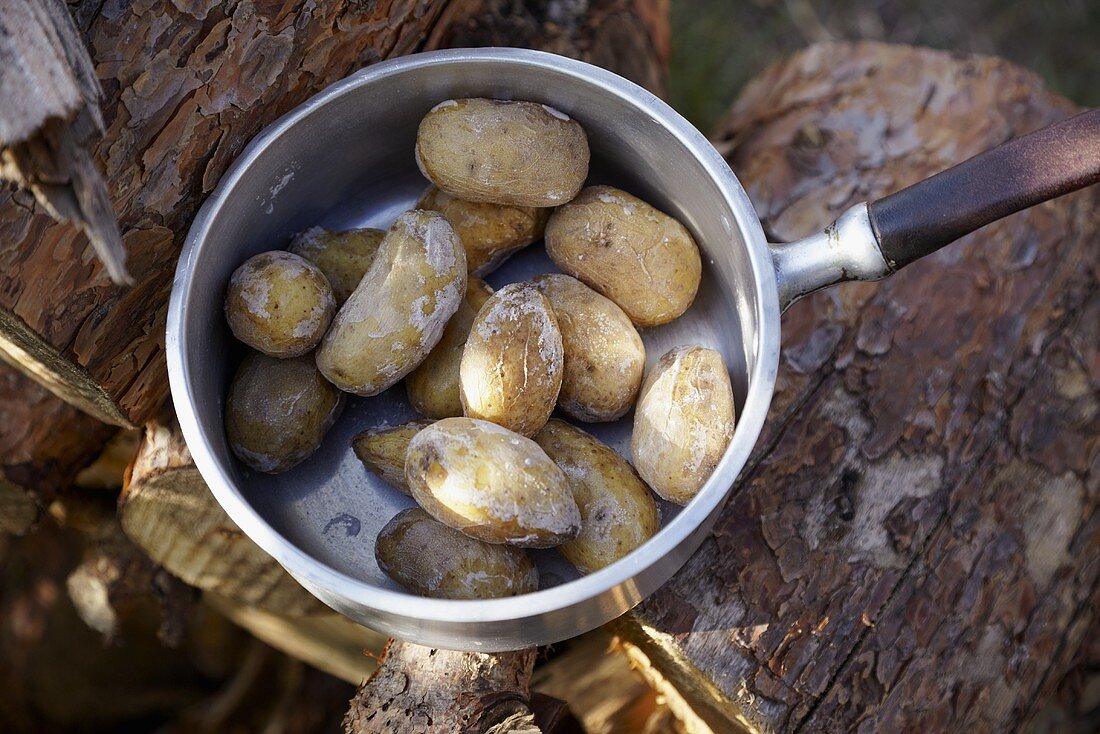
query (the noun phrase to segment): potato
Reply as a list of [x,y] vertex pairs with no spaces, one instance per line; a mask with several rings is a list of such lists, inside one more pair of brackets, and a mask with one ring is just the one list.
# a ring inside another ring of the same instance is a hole
[[690,501],[708,479],[723,456],[734,432],[735,418],[734,398],[726,365],[718,352],[700,347],[681,346],[671,349],[661,357],[645,379],[635,414],[632,439],[632,454],[636,468],[645,481],[664,499],[682,505]]
[[550,420],[533,438],[568,477],[581,517],[581,531],[577,537],[558,547],[561,554],[582,573],[591,573],[607,566],[628,554],[654,535],[660,528],[659,510],[648,488],[631,465],[617,453],[588,434],[558,420]]
[[420,508],[411,508],[398,513],[380,532],[376,540],[375,554],[379,567],[389,576],[410,590],[427,597],[451,599],[480,599],[513,596],[536,591],[538,587],[538,570],[523,550],[503,545],[493,545],[472,538],[435,520]]
[[409,443],[418,432],[434,422],[430,420],[416,420],[396,426],[369,429],[360,433],[353,438],[352,445],[354,452],[364,465],[390,485],[404,494],[411,496],[405,480],[404,463]]
[[546,228],[545,239],[547,254],[561,270],[579,279],[620,306],[637,326],[647,327],[664,324],[683,314],[694,300],[700,283],[701,263],[699,250],[691,234],[676,220],[626,192],[607,186],[593,186],[585,189],[572,201],[552,214]]
[[532,207],[553,207],[571,200],[581,188],[587,176],[590,154],[586,135],[582,127],[563,113],[548,106],[531,102],[476,99],[447,100],[433,108],[420,123],[415,147],[416,161],[423,175],[445,192],[466,201]]
[[485,302],[474,321],[463,352],[460,364],[460,396],[465,415],[491,421],[528,437],[544,425],[552,412],[562,384],[564,358],[561,333],[549,302],[532,284],[515,282],[499,290]]
[[289,250],[313,263],[323,272],[330,284],[338,304],[342,304],[348,299],[370,267],[385,234],[384,230],[368,228],[345,231],[330,231],[315,226],[300,233],[293,239]]
[[452,225],[463,244],[466,252],[468,273],[483,276],[496,269],[509,255],[541,238],[550,210],[543,208],[522,207],[463,201],[433,186],[429,188],[417,203],[417,208],[440,212]]
[[460,417],[463,413],[459,390],[459,368],[464,346],[476,315],[493,291],[489,286],[477,277],[470,276],[465,296],[458,310],[448,323],[440,341],[420,365],[406,377],[406,388],[409,401],[418,412],[430,418]]
[[320,445],[325,434],[337,420],[344,404],[344,395],[325,380],[315,366],[311,355],[285,359],[277,359],[253,352],[240,365],[230,387],[225,409],[225,425],[230,449],[247,465],[259,471],[272,474],[286,471],[310,456]]
[[639,334],[625,313],[615,304],[571,276],[556,273],[538,276],[531,281],[548,299],[556,316],[562,336],[564,356],[562,385],[557,404],[568,414],[581,421],[591,422],[616,420],[624,415],[634,403],[643,377],[645,362],[645,349]]
[[399,216],[382,241],[372,266],[337,314],[316,355],[318,367],[324,375],[340,389],[363,396],[375,395],[390,387],[416,367],[440,340],[447,322],[461,303],[467,280],[464,249],[449,223],[438,213],[414,210]]
[[580,529],[580,515],[563,472],[535,442],[490,422],[467,418],[446,418],[420,431],[411,441],[405,461],[406,480],[413,497],[434,518],[470,536],[487,542],[539,548],[556,546],[577,536]]
[[300,256],[284,251],[269,251],[249,258],[233,272],[225,298],[224,311],[231,330],[236,338],[268,356],[284,358],[300,356],[312,350],[325,334],[336,308],[334,296],[329,283],[320,269]]

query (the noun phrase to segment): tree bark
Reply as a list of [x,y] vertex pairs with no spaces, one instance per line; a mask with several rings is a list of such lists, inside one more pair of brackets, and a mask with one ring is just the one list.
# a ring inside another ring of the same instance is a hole
[[[1083,656],[1082,643],[1096,629],[1100,539],[1097,418],[1100,371],[1096,340],[1099,192],[1090,189],[992,225],[879,284],[853,284],[809,297],[785,314],[782,360],[773,407],[759,442],[711,536],[680,574],[623,622],[623,632],[718,731],[1010,731],[1036,712]],[[879,197],[1006,140],[1070,115],[1075,106],[1046,90],[1038,78],[1001,60],[866,43],[816,46],[770,68],[748,86],[722,125],[716,142],[748,191],[773,242],[810,235],[857,201]]]
[[[275,4],[200,0],[118,5],[82,0],[72,10],[86,38],[103,92],[106,135],[93,152],[104,170],[136,285],[129,289],[113,286],[100,265],[85,258],[86,240],[73,225],[56,223],[38,212],[32,196],[10,190],[0,193],[0,353],[65,399],[107,422],[137,428],[152,418],[167,392],[163,340],[167,299],[180,243],[198,206],[245,143],[267,124],[330,83],[369,63],[420,49],[433,31],[438,44],[491,39],[497,43],[539,46],[586,57],[657,86],[667,48],[667,27],[662,0],[565,0],[537,12],[524,10],[514,19],[503,3],[471,33],[451,31],[451,23],[467,22],[480,5],[459,0],[450,4],[409,0]],[[438,21],[445,6],[452,21]]]

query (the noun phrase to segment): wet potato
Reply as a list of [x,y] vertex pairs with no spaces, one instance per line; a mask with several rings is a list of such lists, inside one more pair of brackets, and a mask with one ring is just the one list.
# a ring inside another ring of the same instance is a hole
[[283,360],[254,353],[244,359],[231,384],[225,410],[225,424],[230,448],[246,465],[265,473],[278,473],[288,470],[310,456],[320,445],[326,433],[336,421],[344,404],[344,395],[324,379],[314,364],[312,354]]
[[409,443],[418,432],[434,422],[430,420],[415,420],[401,425],[369,429],[358,434],[352,440],[353,451],[366,467],[390,485],[404,494],[411,496],[405,480],[404,463]]
[[735,418],[734,399],[726,365],[718,352],[700,347],[675,347],[661,357],[645,379],[636,409],[632,438],[632,455],[638,472],[654,491],[664,499],[682,505],[690,501],[708,479],[723,456],[734,432]]
[[639,334],[625,313],[614,303],[571,276],[555,273],[538,276],[531,281],[549,300],[561,331],[564,355],[562,384],[557,403],[562,410],[578,420],[589,422],[611,421],[622,417],[634,403],[643,377],[645,362],[645,349]]
[[466,201],[456,198],[432,185],[417,203],[417,208],[439,212],[449,221],[462,242],[466,252],[468,273],[483,277],[494,270],[511,254],[541,238],[549,215],[550,209],[502,205]]
[[427,597],[450,599],[474,599],[507,597],[536,591],[538,587],[538,570],[523,550],[505,545],[493,545],[470,537],[437,521],[421,509],[411,508],[400,512],[381,531],[376,539],[375,554],[379,567],[393,579],[410,590]]
[[659,510],[648,488],[631,465],[616,452],[590,435],[559,420],[551,420],[533,438],[562,470],[568,479],[581,516],[581,530],[578,536],[559,547],[559,552],[582,573],[592,573],[613,563],[640,546],[660,529]]
[[405,463],[406,480],[412,495],[419,505],[437,520],[470,536],[491,543],[506,543],[522,547],[542,548],[556,546],[577,536],[580,529],[580,513],[573,499],[570,487],[562,471],[534,441],[489,422],[467,418],[447,418],[419,431],[410,443]]
[[384,230],[367,228],[344,231],[330,231],[315,226],[300,233],[293,239],[289,251],[313,263],[323,272],[332,288],[337,304],[342,304],[348,299],[370,267],[385,234]]
[[317,352],[317,365],[326,378],[343,390],[363,396],[375,395],[390,387],[416,367],[439,341],[446,325],[461,303],[467,282],[465,253],[450,224],[437,213],[414,210],[400,215],[384,237],[371,268],[336,315]]
[[237,268],[231,276],[224,303],[225,316],[235,337],[249,346],[269,356],[283,358],[300,356],[312,350],[323,337],[335,313],[336,304],[330,285],[321,270],[300,256],[284,251],[269,251],[250,258]]
[[425,177],[445,192],[466,201],[529,207],[551,207],[563,204],[573,198],[581,188],[588,173],[590,153],[585,132],[578,123],[554,108],[532,102],[495,100],[476,98],[443,101],[424,117],[418,128],[415,153],[418,166]]
[[419,366],[408,375],[405,382],[409,401],[420,414],[430,418],[454,417],[463,415],[459,384],[459,371],[463,350],[476,315],[493,292],[485,282],[472,275],[468,281],[465,297],[454,315],[449,321],[439,342]]
[[607,186],[586,187],[572,202],[555,210],[546,226],[545,239],[547,254],[562,271],[579,279],[620,306],[637,326],[648,327],[668,323],[684,313],[694,300],[701,279],[701,260],[697,245],[688,230],[676,220],[626,192]]
[[544,425],[556,403],[562,382],[564,360],[561,333],[549,301],[530,283],[513,283],[500,289],[485,302],[473,323],[460,361],[460,395],[465,416],[491,421],[528,437]]

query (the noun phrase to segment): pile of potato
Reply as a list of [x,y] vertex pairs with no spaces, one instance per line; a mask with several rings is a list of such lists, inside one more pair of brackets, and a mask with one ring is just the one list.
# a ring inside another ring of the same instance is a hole
[[[341,412],[345,393],[373,397],[404,379],[409,401],[426,419],[368,430],[354,438],[353,449],[364,464],[420,506],[395,515],[377,537],[375,552],[381,569],[405,587],[429,597],[470,599],[515,595],[538,590],[538,571],[523,549],[556,547],[583,574],[614,563],[653,536],[660,527],[659,509],[650,491],[678,505],[691,500],[713,472],[734,433],[734,402],[727,368],[718,352],[698,346],[672,348],[645,376],[645,346],[636,328],[667,324],[690,308],[700,283],[701,261],[697,245],[683,224],[624,191],[601,185],[584,187],[590,159],[587,137],[579,123],[551,107],[529,102],[468,99],[442,102],[418,126],[416,163],[433,186],[387,230],[304,231],[288,249],[254,255],[232,274],[224,305],[233,335],[257,351],[243,361],[230,387],[225,420],[229,445],[242,462],[264,473],[284,472],[313,453]],[[560,271],[493,290],[481,279],[515,251],[541,239]],[[634,408],[633,465],[591,435],[551,415],[555,408],[578,422],[614,421]]]

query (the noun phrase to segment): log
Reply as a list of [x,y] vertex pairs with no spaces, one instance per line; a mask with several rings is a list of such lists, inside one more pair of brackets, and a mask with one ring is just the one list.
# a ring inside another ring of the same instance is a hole
[[185,582],[202,590],[217,593],[245,606],[253,606],[287,616],[298,616],[323,612],[328,609],[307,592],[273,559],[252,542],[229,517],[213,497],[194,464],[173,415],[166,411],[159,420],[147,425],[118,503],[118,513],[124,533],[158,564]]
[[[851,284],[804,299],[784,316],[783,352],[775,400],[760,440],[712,534],[676,578],[622,621],[620,630],[717,731],[1001,731],[1015,728],[1041,709],[1082,655],[1083,643],[1096,628],[1100,548],[1097,411],[1100,370],[1096,343],[1099,193],[1094,188],[993,224],[880,284]],[[817,45],[771,67],[747,87],[721,126],[716,142],[746,187],[772,241],[805,237],[855,202],[883,195],[994,145],[1074,113],[1074,105],[1046,90],[1039,78],[1002,60],[869,43]]]
[[62,490],[69,486],[82,468],[93,460],[116,429],[101,423],[77,410],[12,368],[0,363],[0,533],[23,534],[33,526],[48,503]]
[[535,649],[494,655],[460,652],[424,647],[394,639],[386,648],[377,671],[356,693],[344,721],[344,731],[348,734],[398,734],[404,732],[477,732],[485,734],[539,734],[529,704],[529,685],[535,658]]
[[[12,191],[0,191],[0,353],[64,398],[104,421],[137,428],[153,418],[167,391],[163,337],[167,298],[182,239],[197,208],[235,156],[260,129],[320,89],[373,61],[421,49],[433,31],[438,43],[461,38],[438,19],[443,8],[453,6],[448,17],[465,22],[478,6],[469,2],[427,3],[410,0],[269,3],[155,0],[147,3],[102,6],[100,0],[81,0],[71,7],[88,45],[104,95],[105,136],[93,152],[103,166],[135,284],[130,290],[112,285],[102,267],[85,257],[86,238],[71,225],[57,223],[39,213],[32,197]],[[660,0],[564,0],[536,12],[519,9],[519,17],[538,20],[517,29],[503,4],[478,27],[496,42],[547,47],[552,33],[554,51],[585,56],[657,85],[667,50],[667,23]]]

